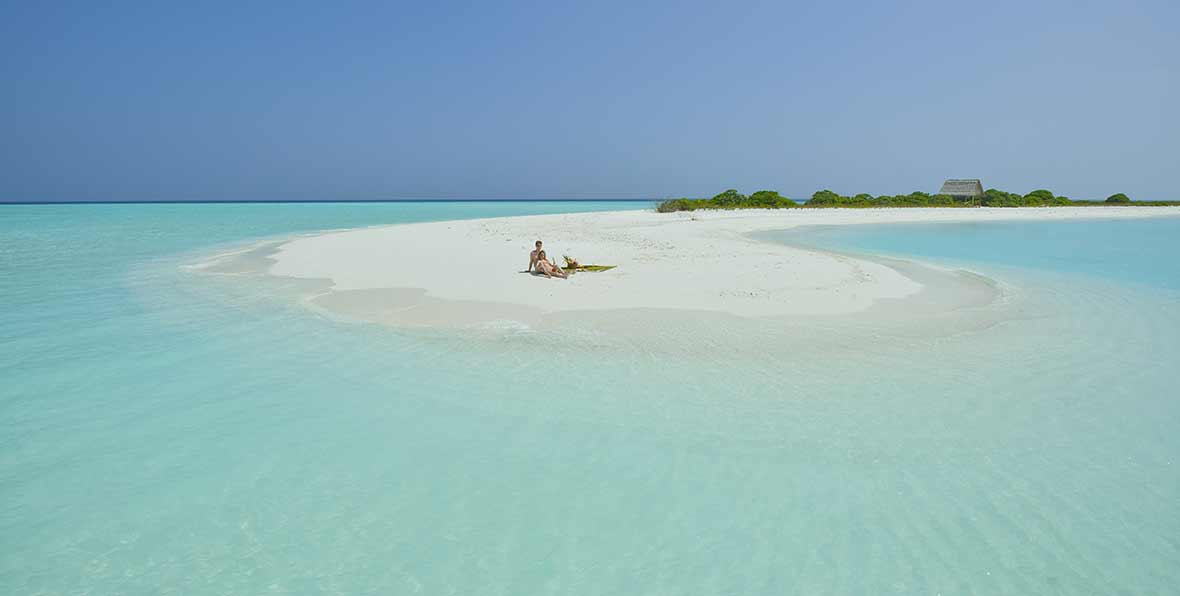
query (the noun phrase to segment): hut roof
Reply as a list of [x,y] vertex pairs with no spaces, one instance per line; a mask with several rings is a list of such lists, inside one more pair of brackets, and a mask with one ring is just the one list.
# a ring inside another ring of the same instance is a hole
[[943,184],[938,194],[943,194],[953,196],[982,196],[984,192],[980,179],[948,179]]

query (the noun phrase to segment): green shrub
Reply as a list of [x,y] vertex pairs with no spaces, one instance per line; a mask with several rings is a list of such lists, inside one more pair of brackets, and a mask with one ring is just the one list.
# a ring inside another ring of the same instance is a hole
[[1050,190],[1040,189],[1028,193],[1023,198],[1023,206],[1041,206],[1049,204],[1053,201],[1054,195]]
[[986,190],[980,204],[991,207],[1011,207],[1018,206],[1023,203],[1023,197],[996,189],[992,188]]
[[[838,207],[851,208],[912,207],[969,207],[978,204],[990,207],[1023,207],[1032,206],[1103,205],[1095,201],[1073,201],[1067,197],[1054,195],[1049,189],[1039,189],[1023,195],[991,188],[986,190],[983,196],[976,199],[960,198],[942,194],[931,195],[925,192],[917,191],[904,195],[889,195],[873,196],[864,192],[851,197],[840,195],[828,189],[816,191],[804,206],[814,208]],[[687,198],[671,199],[658,204],[658,212],[691,211],[700,209],[785,208],[800,207],[794,201],[771,190],[759,190],[748,197],[731,188],[709,199],[693,199]],[[1107,198],[1106,203],[1123,204],[1132,202],[1125,194],[1120,193]],[[1139,201],[1136,205],[1180,205],[1180,202],[1152,201]]]
[[697,201],[685,198],[662,201],[657,207],[657,211],[663,213],[679,211],[691,211],[695,210]]
[[809,206],[836,206],[838,203],[841,197],[832,191],[825,189],[814,193],[811,198],[806,204]]
[[805,206],[812,207],[921,207],[925,206],[956,207],[969,206],[973,203],[968,199],[961,199],[944,194],[932,195],[917,190],[907,195],[883,195],[875,197],[867,193],[863,193],[850,197],[839,195],[829,190],[823,190],[815,193]]
[[788,198],[781,195],[776,191],[764,190],[756,192],[748,197],[731,189],[717,195],[710,199],[692,199],[686,198],[672,199],[661,202],[657,207],[658,212],[694,211],[700,209],[775,208],[773,209],[798,207],[797,203]]
[[714,196],[711,200],[721,206],[726,207],[737,206],[746,201],[747,197],[741,194],[737,191],[733,189],[729,189],[719,194]]
[[752,193],[748,198],[746,202],[749,206],[769,208],[790,208],[799,206],[795,202],[788,198],[781,195],[776,191],[768,190],[762,190]]

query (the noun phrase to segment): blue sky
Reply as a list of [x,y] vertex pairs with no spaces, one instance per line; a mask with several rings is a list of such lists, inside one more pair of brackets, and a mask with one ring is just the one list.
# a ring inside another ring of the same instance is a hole
[[1180,2],[1139,2],[491,3],[301,2],[170,3],[0,2],[0,130],[0,200],[160,200],[453,198],[615,198],[711,195],[726,188],[775,189],[800,199],[823,187],[847,194],[934,191],[946,177],[981,177],[986,186],[1024,192],[1043,186],[1075,198],[1101,198],[1120,191],[1139,199],[1180,199],[1174,180],[1180,167]]

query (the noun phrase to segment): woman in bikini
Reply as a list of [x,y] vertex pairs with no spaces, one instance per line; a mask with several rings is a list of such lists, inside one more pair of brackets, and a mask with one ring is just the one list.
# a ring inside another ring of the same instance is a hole
[[556,276],[564,279],[568,278],[568,273],[548,260],[544,250],[537,251],[537,258],[535,266],[536,270],[544,274],[550,278]]

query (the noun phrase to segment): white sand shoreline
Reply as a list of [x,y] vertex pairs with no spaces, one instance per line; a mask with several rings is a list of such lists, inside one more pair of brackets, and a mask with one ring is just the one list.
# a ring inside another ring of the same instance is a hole
[[[821,225],[1143,218],[1180,215],[1180,208],[1167,207],[1006,208],[1002,209],[872,209],[711,211],[665,214],[644,210],[529,216],[388,225],[302,236],[281,244],[268,257],[270,275],[330,282],[330,290],[312,299],[316,306],[345,316],[404,326],[468,326],[521,323],[530,325],[551,314],[594,311],[668,309],[754,317],[784,317],[859,313],[885,301],[894,304],[919,295],[925,285],[882,262],[755,239],[754,233]],[[565,281],[522,274],[533,240],[540,238],[553,258],[567,253],[585,263],[614,264],[619,268],[603,273],[580,273]]]

